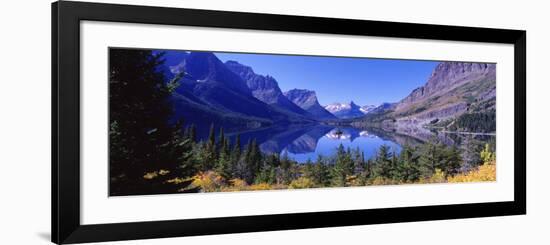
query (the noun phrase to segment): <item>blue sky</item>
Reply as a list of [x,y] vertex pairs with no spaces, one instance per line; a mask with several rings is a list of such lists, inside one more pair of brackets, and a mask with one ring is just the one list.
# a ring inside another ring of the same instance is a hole
[[396,102],[406,96],[414,89],[425,83],[438,62],[427,61],[351,58],[304,56],[231,53],[230,53],[215,52],[216,56],[224,62],[228,60],[235,60],[242,64],[252,67],[256,74],[273,76],[278,82],[281,90],[285,91],[296,88],[315,90],[320,103],[324,105],[336,102],[348,102],[352,100],[359,105],[377,105],[384,102]]

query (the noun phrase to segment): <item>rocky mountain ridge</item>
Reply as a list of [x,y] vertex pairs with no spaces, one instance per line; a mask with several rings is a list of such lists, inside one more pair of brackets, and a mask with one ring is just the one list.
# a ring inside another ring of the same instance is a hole
[[236,61],[228,61],[224,63],[230,70],[241,77],[246,83],[248,88],[252,93],[253,96],[265,103],[283,110],[308,118],[313,116],[289,100],[282,92],[276,79],[269,75],[265,76],[256,74],[251,67],[241,64]]
[[410,132],[425,127],[433,127],[446,128],[460,119],[462,115],[476,114],[473,118],[481,118],[478,114],[494,113],[496,102],[496,64],[461,62],[442,62],[436,66],[424,85],[416,89],[397,103],[386,105],[386,108],[377,108],[363,118],[355,122],[356,125],[374,124],[402,132]]
[[319,104],[315,91],[303,89],[294,89],[284,92],[284,95],[291,101],[314,116],[317,120],[330,120],[337,119],[336,117]]

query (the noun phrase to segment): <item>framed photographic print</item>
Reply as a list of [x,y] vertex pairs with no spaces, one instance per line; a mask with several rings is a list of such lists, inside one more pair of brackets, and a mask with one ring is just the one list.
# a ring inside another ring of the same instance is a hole
[[56,243],[75,243],[385,223],[526,214],[525,122],[526,31],[358,20],[60,1],[52,4],[52,241]]

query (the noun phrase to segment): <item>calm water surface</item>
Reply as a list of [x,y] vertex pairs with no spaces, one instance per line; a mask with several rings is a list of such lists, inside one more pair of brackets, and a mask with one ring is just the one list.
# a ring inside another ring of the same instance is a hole
[[373,133],[366,130],[361,130],[353,128],[335,128],[319,138],[316,143],[314,149],[313,147],[305,151],[296,151],[292,145],[284,148],[281,153],[286,153],[291,158],[301,163],[305,162],[309,159],[315,161],[319,155],[326,156],[334,156],[336,149],[341,143],[346,148],[356,149],[359,148],[364,154],[366,160],[376,155],[377,150],[383,145],[389,146],[393,151],[398,152],[401,150],[401,146],[397,143],[387,139],[382,138]]
[[[359,148],[364,154],[365,159],[369,159],[376,155],[377,150],[383,145],[387,145],[394,153],[399,153],[404,144],[414,146],[435,138],[439,141],[447,145],[455,145],[459,146],[467,142],[467,138],[474,138],[480,142],[486,142],[495,141],[495,136],[481,135],[463,135],[441,132],[435,132],[424,129],[406,134],[398,134],[374,128],[370,129],[361,129],[349,127],[339,127],[323,125],[280,125],[274,127],[243,131],[233,132],[226,132],[225,134],[230,140],[231,145],[235,142],[236,136],[239,135],[242,148],[246,145],[248,141],[256,140],[259,145],[262,152],[266,154],[286,154],[291,158],[301,163],[305,163],[308,159],[315,161],[319,155],[329,157],[334,155],[338,146],[341,144],[346,148],[354,149]],[[208,127],[199,130],[199,139],[206,140],[208,137]],[[476,152],[472,154],[480,154]]]
[[349,146],[352,150],[358,148],[364,153],[365,159],[371,158],[382,145],[389,145],[393,151],[399,152],[401,148],[399,144],[395,142],[388,137],[381,137],[375,133],[367,130],[347,127],[336,127],[323,125],[295,126],[280,126],[255,130],[225,133],[231,142],[235,142],[236,135],[239,135],[243,147],[250,140],[254,139],[258,142],[263,153],[268,154],[287,154],[290,158],[302,163],[306,162],[309,159],[315,161],[319,155],[326,157],[334,155],[337,147],[341,144],[347,149]]

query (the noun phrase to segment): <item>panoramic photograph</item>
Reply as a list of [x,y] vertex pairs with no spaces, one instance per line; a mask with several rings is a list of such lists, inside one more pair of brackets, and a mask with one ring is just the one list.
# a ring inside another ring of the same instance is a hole
[[191,193],[281,190],[295,189],[424,184],[457,184],[465,182],[496,181],[496,64],[488,63],[297,55],[244,53],[209,51],[120,48],[110,47],[109,53],[109,196]]

